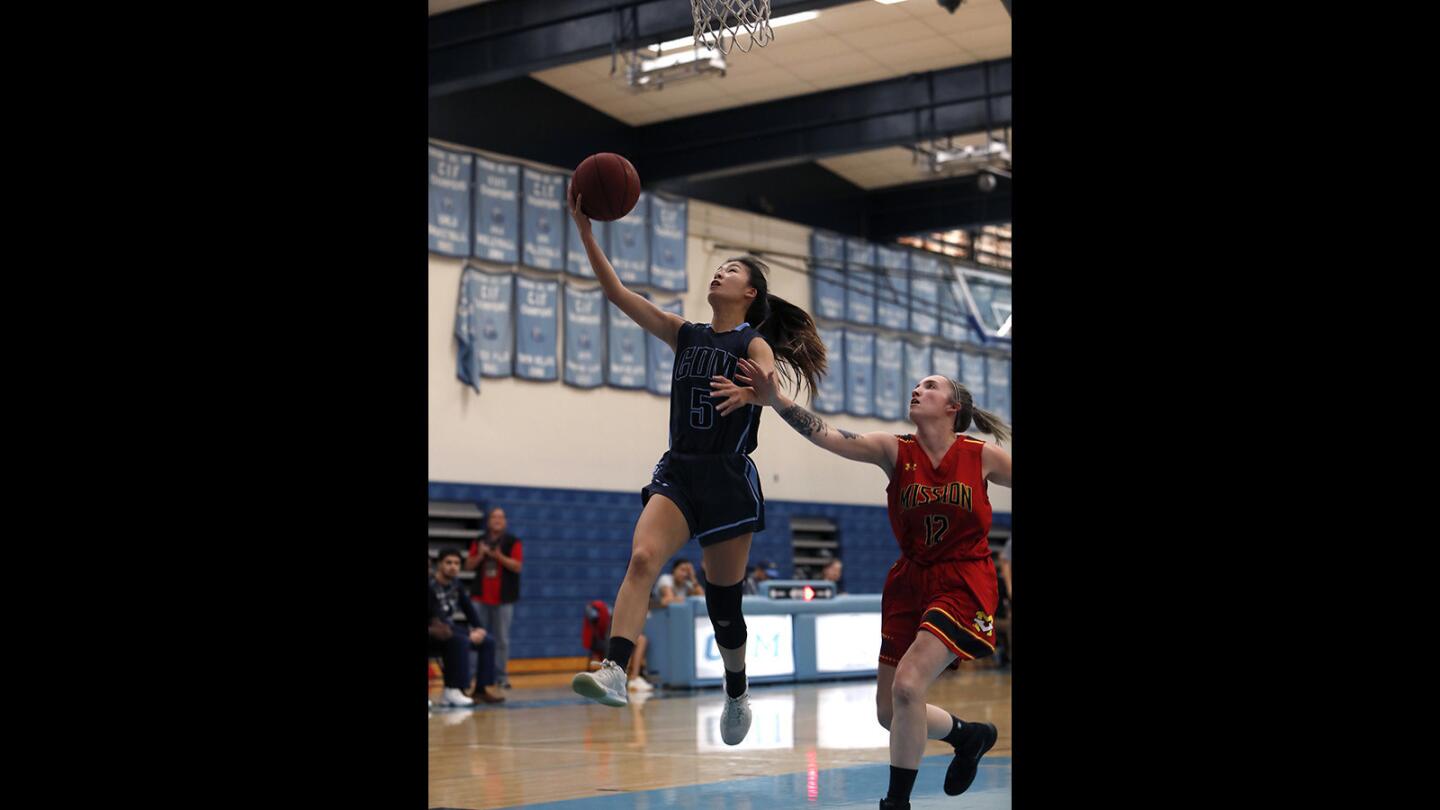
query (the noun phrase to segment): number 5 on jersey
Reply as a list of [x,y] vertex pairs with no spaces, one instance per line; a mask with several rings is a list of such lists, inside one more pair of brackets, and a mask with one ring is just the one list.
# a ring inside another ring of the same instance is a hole
[[691,401],[689,425],[695,429],[710,429],[714,424],[714,413],[712,400],[708,393],[698,388],[691,388]]

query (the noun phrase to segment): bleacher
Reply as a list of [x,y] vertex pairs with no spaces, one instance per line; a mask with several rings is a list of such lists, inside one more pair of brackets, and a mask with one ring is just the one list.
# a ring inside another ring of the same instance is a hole
[[[432,525],[429,542],[432,551],[451,545],[466,553],[472,533],[450,527],[473,511],[460,505],[500,506],[506,513],[510,531],[524,543],[524,569],[511,632],[511,659],[572,657],[585,654],[579,642],[584,606],[593,599],[613,603],[628,563],[634,526],[642,510],[638,490],[621,492],[433,482],[429,485]],[[767,530],[755,534],[750,561],[775,560],[782,578],[794,574],[791,517],[826,518],[835,523],[845,566],[842,582],[849,593],[879,593],[898,553],[884,506],[859,506],[767,500],[766,507]],[[679,553],[699,563],[699,547],[690,542]],[[995,528],[1009,528],[1009,515],[995,515]],[[475,591],[474,581],[467,578],[467,587]]]

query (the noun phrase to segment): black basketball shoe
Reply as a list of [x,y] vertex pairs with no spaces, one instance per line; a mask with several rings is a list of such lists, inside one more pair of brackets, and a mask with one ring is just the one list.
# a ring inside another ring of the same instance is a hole
[[980,758],[993,747],[998,738],[998,730],[994,725],[986,723],[964,722],[960,730],[961,740],[960,744],[955,746],[955,755],[947,770],[943,788],[946,794],[953,796],[962,794],[972,783],[977,773]]

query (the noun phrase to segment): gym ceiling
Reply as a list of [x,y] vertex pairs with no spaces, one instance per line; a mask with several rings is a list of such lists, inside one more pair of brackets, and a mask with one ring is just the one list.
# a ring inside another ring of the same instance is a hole
[[[876,240],[925,231],[940,231],[1010,221],[1010,179],[1002,174],[988,192],[973,173],[935,173],[914,147],[981,145],[992,139],[1010,143],[1011,81],[1011,0],[965,0],[952,15],[935,0],[772,0],[772,20],[809,11],[819,16],[775,28],[772,44],[726,55],[725,75],[712,74],[635,94],[626,86],[624,53],[692,36],[691,7],[683,0],[430,0],[428,44],[429,137],[570,169],[594,151],[623,153],[635,164],[645,187]],[[663,57],[690,49],[665,49]]]

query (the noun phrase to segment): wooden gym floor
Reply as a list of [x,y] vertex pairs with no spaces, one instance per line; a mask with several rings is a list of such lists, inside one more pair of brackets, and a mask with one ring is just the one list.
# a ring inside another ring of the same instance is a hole
[[[888,784],[888,734],[875,720],[873,679],[821,683],[752,686],[753,725],[745,742],[728,747],[719,739],[718,721],[723,699],[721,690],[657,690],[623,708],[604,707],[581,698],[569,690],[570,673],[513,675],[506,703],[468,709],[432,708],[429,715],[429,807],[438,808],[552,807],[561,810],[680,807],[749,810],[795,807],[876,807]],[[931,740],[912,797],[912,808],[944,807],[989,810],[1010,807],[1011,681],[1009,670],[963,668],[942,678],[931,689],[927,700],[963,718],[995,723],[1000,739],[983,760],[974,784],[961,798],[944,796],[940,788],[949,759],[949,745]],[[440,682],[431,683],[431,700],[439,698]]]

